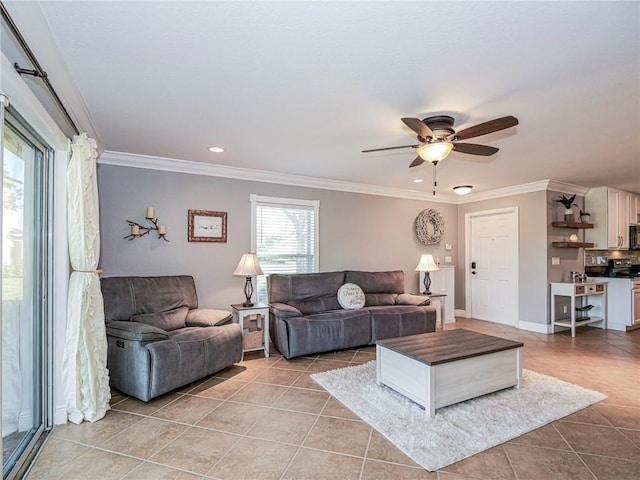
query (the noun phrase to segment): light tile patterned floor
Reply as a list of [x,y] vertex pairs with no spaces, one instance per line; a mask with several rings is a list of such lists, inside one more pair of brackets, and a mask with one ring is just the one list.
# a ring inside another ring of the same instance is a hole
[[309,373],[362,363],[376,358],[374,347],[326,354],[288,361],[279,355],[267,359],[248,354],[244,362],[197,383],[145,403],[113,393],[112,410],[99,423],[57,426],[29,475],[29,480],[159,479],[409,479],[450,480],[483,479],[545,480],[562,479],[636,480],[640,478],[640,330],[628,333],[582,328],[574,340],[566,333],[542,335],[477,320],[459,319],[454,328],[465,328],[525,342],[524,367],[603,392],[610,397],[605,401],[433,473],[426,472],[312,381]]

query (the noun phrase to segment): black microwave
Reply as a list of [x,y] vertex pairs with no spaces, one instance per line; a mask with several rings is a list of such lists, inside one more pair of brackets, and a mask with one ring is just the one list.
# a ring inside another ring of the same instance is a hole
[[629,228],[629,250],[640,250],[640,225],[630,225]]

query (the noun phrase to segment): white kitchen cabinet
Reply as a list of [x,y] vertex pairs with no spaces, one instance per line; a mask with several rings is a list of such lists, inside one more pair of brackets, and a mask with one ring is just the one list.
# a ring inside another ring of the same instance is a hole
[[585,208],[591,215],[591,220],[594,224],[594,229],[585,231],[585,241],[594,243],[594,248],[609,249],[629,249],[629,231],[630,193],[606,187],[600,187],[590,190],[585,196]]
[[625,331],[634,326],[633,295],[632,287],[633,283],[633,279],[625,278],[597,277],[589,277],[589,281],[600,281],[607,282],[608,286],[609,305],[608,318],[608,328],[614,330]]
[[640,224],[640,195],[631,194],[629,204],[629,224]]
[[[443,300],[445,303],[445,313],[446,317],[445,322],[448,323],[455,322],[455,266],[451,265],[439,265],[440,269],[439,271],[430,272],[431,285],[429,290],[432,292],[446,295]],[[419,280],[420,289],[423,289],[424,272],[420,272]]]

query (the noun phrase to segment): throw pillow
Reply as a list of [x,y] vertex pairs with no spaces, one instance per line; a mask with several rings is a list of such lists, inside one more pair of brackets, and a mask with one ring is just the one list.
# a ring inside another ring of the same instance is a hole
[[219,326],[231,322],[232,318],[232,314],[228,311],[212,309],[203,309],[199,308],[190,310],[186,318],[186,326],[193,326],[201,327],[212,326]]
[[170,311],[157,313],[139,314],[131,317],[131,321],[142,323],[156,327],[166,331],[170,331],[185,327],[184,326],[189,308],[185,306]]
[[331,310],[336,310],[340,308],[335,295],[331,295],[313,299],[314,300],[298,301],[288,301],[288,305],[293,307],[300,311],[302,314],[306,315],[323,312]]
[[339,288],[337,295],[339,304],[345,309],[359,309],[363,307],[365,303],[365,296],[363,290],[358,285],[351,283],[346,283]]

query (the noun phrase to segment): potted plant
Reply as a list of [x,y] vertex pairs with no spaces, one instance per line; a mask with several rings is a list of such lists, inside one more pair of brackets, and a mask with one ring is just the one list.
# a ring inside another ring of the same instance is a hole
[[565,207],[564,216],[564,221],[569,222],[574,221],[574,217],[573,213],[572,206],[578,206],[577,204],[573,203],[576,197],[575,193],[572,197],[567,197],[563,195],[556,201],[560,203]]
[[590,213],[586,212],[581,209],[580,208],[579,216],[580,222],[584,223],[588,223],[590,219]]

